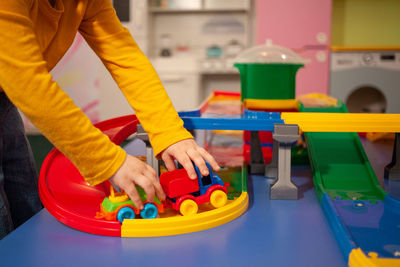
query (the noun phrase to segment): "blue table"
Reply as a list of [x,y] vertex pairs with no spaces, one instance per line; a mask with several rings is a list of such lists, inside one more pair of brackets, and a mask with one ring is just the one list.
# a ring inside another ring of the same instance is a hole
[[[81,232],[64,225],[51,216],[47,210],[43,210],[9,235],[0,241],[0,266],[163,266],[180,266],[184,265],[197,266],[280,266],[347,266],[346,262],[324,215],[314,191],[309,167],[293,167],[294,182],[300,187],[300,200],[269,200],[269,183],[272,181],[261,176],[249,176],[249,188],[250,204],[247,212],[236,220],[215,228],[199,232],[175,236],[151,238],[124,238],[97,236]],[[384,156],[390,158],[390,153]]]
[[264,266],[268,264],[272,266],[347,266],[312,188],[312,182],[309,176],[309,170],[296,170],[296,183],[305,189],[304,196],[298,201],[269,200],[268,180],[260,176],[250,177],[249,182],[250,205],[248,211],[242,216],[227,224],[205,231],[176,236],[152,238],[121,238],[97,236],[77,231],[64,225],[51,216],[47,211],[43,210],[0,242],[0,266],[163,266],[181,266],[187,264],[191,266],[241,266],[245,265],[256,266]]

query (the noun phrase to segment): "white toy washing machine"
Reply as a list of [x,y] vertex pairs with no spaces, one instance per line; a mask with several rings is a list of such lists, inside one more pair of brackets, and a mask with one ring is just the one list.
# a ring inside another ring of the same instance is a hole
[[394,51],[344,51],[332,52],[331,57],[330,95],[344,102],[350,112],[381,113],[400,113],[400,50]]

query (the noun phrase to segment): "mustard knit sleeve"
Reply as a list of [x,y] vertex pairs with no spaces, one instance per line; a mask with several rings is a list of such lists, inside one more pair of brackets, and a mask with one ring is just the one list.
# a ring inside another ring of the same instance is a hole
[[156,155],[172,144],[184,139],[192,138],[191,134],[183,127],[183,123],[174,108],[165,90],[162,85],[158,76],[146,56],[143,54],[127,29],[122,26],[109,0],[90,0],[88,6],[84,19],[80,26],[80,32],[91,47],[101,59],[133,108],[138,118],[146,131],[149,135],[150,141]]
[[59,86],[53,80],[48,71],[36,38],[32,22],[29,17],[27,4],[22,0],[0,1],[0,85],[10,99],[55,146],[72,161],[89,183],[96,184],[106,180],[116,172],[125,160],[126,154],[122,149],[111,142],[108,138],[92,125],[90,121]]

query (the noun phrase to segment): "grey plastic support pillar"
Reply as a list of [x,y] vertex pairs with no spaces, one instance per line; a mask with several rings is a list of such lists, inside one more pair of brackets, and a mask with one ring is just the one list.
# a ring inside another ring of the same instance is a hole
[[265,174],[264,172],[265,177],[271,178],[275,178],[277,177],[278,159],[278,153],[279,141],[278,143],[275,139],[273,142],[272,157],[271,161],[266,165],[265,170]]
[[137,133],[136,137],[145,142],[146,146],[146,163],[152,167],[156,172],[158,177],[160,174],[160,165],[159,160],[156,159],[154,153],[154,152],[149,140],[148,135],[143,128],[141,124],[138,124],[137,127]]
[[258,131],[251,131],[250,148],[249,170],[250,175],[251,174],[264,174],[265,168],[265,164],[262,151],[261,144]]
[[277,178],[271,186],[270,191],[271,195],[270,196],[271,199],[298,199],[298,189],[296,185],[292,182],[291,177],[291,147],[294,142],[299,139],[299,129],[298,125],[284,124],[275,124],[274,127],[273,139],[278,143],[277,172]]
[[395,181],[400,181],[400,163],[398,160],[400,156],[400,142],[399,137],[400,139],[400,133],[395,133],[395,137],[392,160],[386,167],[385,165],[384,174],[384,178]]

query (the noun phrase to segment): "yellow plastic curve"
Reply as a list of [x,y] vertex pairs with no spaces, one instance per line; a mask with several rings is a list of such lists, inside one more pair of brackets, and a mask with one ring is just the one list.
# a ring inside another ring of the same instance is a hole
[[298,109],[299,104],[298,100],[294,99],[277,100],[273,99],[274,100],[256,99],[244,99],[243,103],[246,108],[255,109]]
[[348,265],[351,267],[396,267],[400,266],[400,259],[380,258],[379,259],[377,254],[372,252],[369,253],[369,256],[365,255],[361,249],[357,248],[352,250],[349,256],[349,260]]
[[281,117],[286,124],[297,124],[303,132],[400,132],[400,114],[384,114],[338,113],[312,113],[282,112]]
[[249,200],[247,192],[242,192],[242,194],[236,199],[227,205],[223,207],[191,216],[182,216],[165,218],[149,219],[144,220],[126,219],[123,222],[121,228],[121,237],[143,237],[164,236],[182,234],[204,230],[221,225],[233,220],[243,214],[247,209]]

